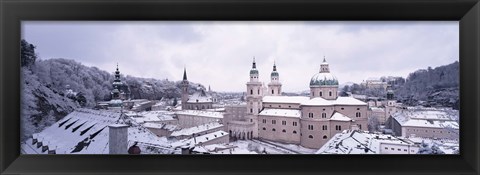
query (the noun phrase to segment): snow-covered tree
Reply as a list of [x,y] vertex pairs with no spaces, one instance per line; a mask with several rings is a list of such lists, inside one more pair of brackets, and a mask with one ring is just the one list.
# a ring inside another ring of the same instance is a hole
[[420,146],[419,151],[418,150],[417,154],[445,154],[438,146],[436,143],[433,143],[429,144],[423,141],[422,142]]

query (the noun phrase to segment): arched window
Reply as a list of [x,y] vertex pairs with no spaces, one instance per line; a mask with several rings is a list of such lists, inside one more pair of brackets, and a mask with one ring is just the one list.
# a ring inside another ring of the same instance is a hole
[[250,112],[251,113],[253,113],[253,109],[251,107]]
[[326,113],[322,113],[322,118],[326,118]]
[[274,94],[274,91],[273,88],[271,93]]
[[256,90],[258,91],[258,96],[260,93],[260,89]]
[[272,131],[276,131],[275,128],[272,128]]
[[313,139],[313,136],[311,135],[307,136],[311,139]]
[[327,139],[327,136],[325,135],[324,134],[323,139]]
[[319,92],[319,96],[322,96],[322,92]]
[[281,131],[285,133],[287,131],[284,129]]
[[266,130],[265,126],[264,128],[263,126],[263,130]]
[[253,94],[253,89],[251,89],[251,94]]
[[294,129],[293,134],[297,134],[297,133]]
[[329,95],[330,96],[332,96],[332,92],[330,90]]

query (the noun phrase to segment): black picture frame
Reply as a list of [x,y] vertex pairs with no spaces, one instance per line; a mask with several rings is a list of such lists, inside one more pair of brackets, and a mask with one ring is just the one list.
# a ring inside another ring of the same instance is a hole
[[[480,174],[479,116],[480,108],[479,102],[480,45],[480,5],[478,0],[323,0],[168,0],[54,0],[0,0],[1,45],[0,74],[0,174],[95,174],[99,173],[124,174],[277,174],[430,174]],[[460,97],[461,103],[460,117],[460,155],[425,156],[411,155],[261,155],[256,156],[242,155],[221,156],[221,155],[196,156],[181,155],[20,155],[20,24],[21,20],[238,20],[452,20],[460,22]]]

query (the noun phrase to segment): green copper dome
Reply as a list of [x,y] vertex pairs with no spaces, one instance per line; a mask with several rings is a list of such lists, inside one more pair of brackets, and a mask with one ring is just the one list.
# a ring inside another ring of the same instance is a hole
[[258,70],[256,69],[252,69],[251,71],[250,69],[250,74],[259,74]]
[[323,73],[318,73],[314,75],[311,79],[310,84],[310,86],[314,86],[316,85],[320,86],[325,85],[337,85],[339,84],[337,78],[330,73],[328,72],[321,72]]
[[272,78],[273,76],[277,76],[278,78],[279,74],[279,73],[275,71],[271,73]]

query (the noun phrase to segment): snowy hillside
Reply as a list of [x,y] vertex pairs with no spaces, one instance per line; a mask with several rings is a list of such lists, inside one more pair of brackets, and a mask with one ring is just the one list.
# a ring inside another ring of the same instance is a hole
[[[22,142],[32,134],[40,131],[61,119],[78,107],[84,107],[91,108],[95,106],[98,101],[105,101],[111,99],[112,83],[114,79],[113,72],[116,68],[112,68],[111,73],[94,67],[88,67],[80,63],[70,59],[59,58],[42,60],[37,58],[34,45],[22,39],[21,46],[21,61],[22,65],[21,74],[21,117],[22,123],[21,138]],[[159,100],[163,98],[180,98],[181,94],[180,81],[159,80],[151,78],[141,78],[121,75],[121,79],[130,87],[132,98],[139,99]],[[199,85],[195,83],[190,82],[189,92],[194,93]]]

